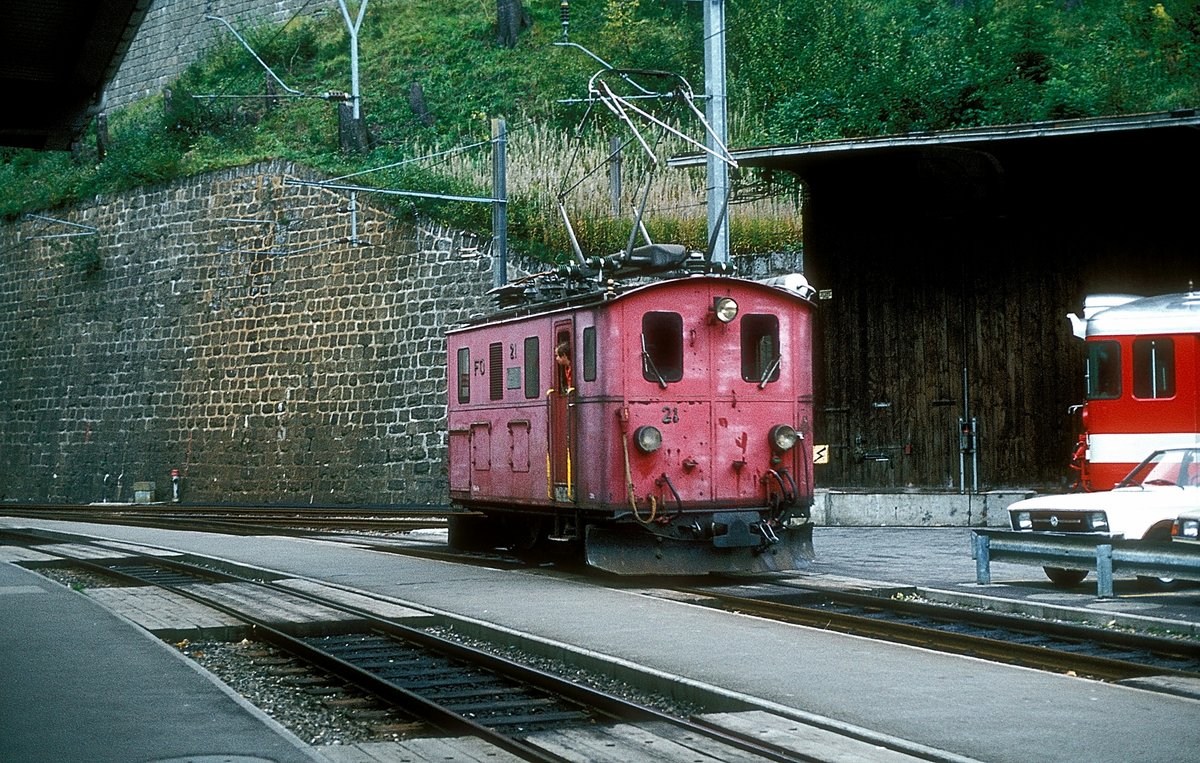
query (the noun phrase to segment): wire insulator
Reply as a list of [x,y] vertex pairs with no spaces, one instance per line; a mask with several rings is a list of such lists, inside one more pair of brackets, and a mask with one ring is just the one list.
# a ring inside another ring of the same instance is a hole
[[564,42],[568,37],[568,32],[570,21],[570,9],[568,0],[563,0],[560,4],[560,14],[562,29],[562,35]]

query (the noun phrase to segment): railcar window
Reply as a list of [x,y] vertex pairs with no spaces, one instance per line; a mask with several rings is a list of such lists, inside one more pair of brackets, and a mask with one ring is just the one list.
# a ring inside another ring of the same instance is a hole
[[524,367],[525,371],[524,384],[524,394],[527,399],[539,398],[540,394],[540,384],[539,339],[535,336],[524,338]]
[[780,373],[779,325],[777,316],[764,314],[747,314],[741,320],[741,371],[743,380],[764,386],[767,382],[778,381]]
[[682,318],[680,314],[672,312],[648,312],[643,316],[641,341],[642,345],[643,376],[648,381],[653,381],[665,387],[666,383],[682,380],[683,370],[683,343]]
[[504,387],[503,378],[503,345],[499,343],[491,343],[489,347],[489,388],[491,400],[499,400],[503,398]]
[[1088,343],[1087,382],[1087,399],[1115,399],[1121,397],[1121,360],[1120,345],[1115,341],[1097,341]]
[[1175,396],[1175,363],[1173,342],[1172,338],[1159,337],[1153,338],[1135,339],[1133,345],[1133,393],[1135,397],[1143,399],[1154,399],[1169,398]]
[[457,355],[457,365],[456,372],[458,383],[458,387],[457,398],[459,403],[468,403],[470,400],[470,373],[471,369],[469,348],[464,347],[459,349]]
[[588,326],[583,329],[582,334],[583,358],[583,379],[586,381],[595,381],[597,377],[597,355],[596,330],[594,326]]

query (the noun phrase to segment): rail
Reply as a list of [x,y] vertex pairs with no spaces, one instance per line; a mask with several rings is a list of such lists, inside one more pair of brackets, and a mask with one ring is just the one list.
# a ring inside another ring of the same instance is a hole
[[1114,598],[1113,575],[1119,574],[1200,581],[1200,548],[1179,543],[1129,540],[1102,536],[1055,533],[1035,533],[982,528],[972,530],[972,555],[976,562],[977,583],[988,586],[991,582],[990,562],[999,561],[1069,569],[1094,569],[1097,574],[1097,598]]

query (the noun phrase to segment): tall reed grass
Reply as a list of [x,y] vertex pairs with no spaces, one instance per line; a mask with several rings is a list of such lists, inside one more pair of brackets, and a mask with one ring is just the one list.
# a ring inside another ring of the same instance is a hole
[[[509,128],[506,154],[510,228],[515,238],[545,249],[543,255],[555,259],[570,258],[570,243],[558,204],[560,197],[584,255],[607,254],[624,249],[634,227],[635,213],[645,202],[644,226],[650,239],[658,243],[679,243],[702,252],[707,246],[706,170],[665,168],[665,157],[698,151],[676,138],[656,147],[657,167],[637,140],[629,142],[630,132],[611,133],[625,143],[619,153],[619,165],[613,162],[609,135],[591,133],[579,138],[543,123],[529,122]],[[734,181],[735,193],[729,210],[731,252],[737,254],[769,252],[798,247],[801,241],[800,196],[787,188],[777,188],[773,194],[748,199],[748,181],[758,179],[753,172],[741,171],[744,182]],[[491,187],[492,165],[490,145],[476,151],[453,153],[441,158],[435,172],[484,191]],[[445,151],[430,145],[417,150],[431,156]],[[613,173],[620,175],[620,191],[614,200]],[[640,230],[635,243],[645,242]]]

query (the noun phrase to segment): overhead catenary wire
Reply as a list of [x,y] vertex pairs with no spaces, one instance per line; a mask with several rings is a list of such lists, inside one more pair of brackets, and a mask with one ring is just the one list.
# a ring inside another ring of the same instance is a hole
[[[308,93],[293,88],[286,84],[262,58],[242,35],[225,18],[212,14],[206,14],[203,19],[217,22],[225,26],[275,82],[286,91],[286,95],[271,94],[255,95],[226,95],[223,91],[217,94],[192,94],[194,99],[218,99],[229,98],[252,99],[273,99],[283,97],[319,99],[329,101],[346,101],[355,100],[356,115],[357,117],[357,102],[351,94],[339,91],[326,91],[322,93]],[[285,25],[278,30],[268,43],[273,42],[282,32],[301,12],[297,12]],[[357,25],[351,28],[352,34],[357,34]],[[366,0],[359,10],[365,12]],[[361,11],[357,23],[361,24],[362,16]],[[357,82],[355,82],[355,90],[357,93]],[[346,22],[351,25],[348,16]]]

